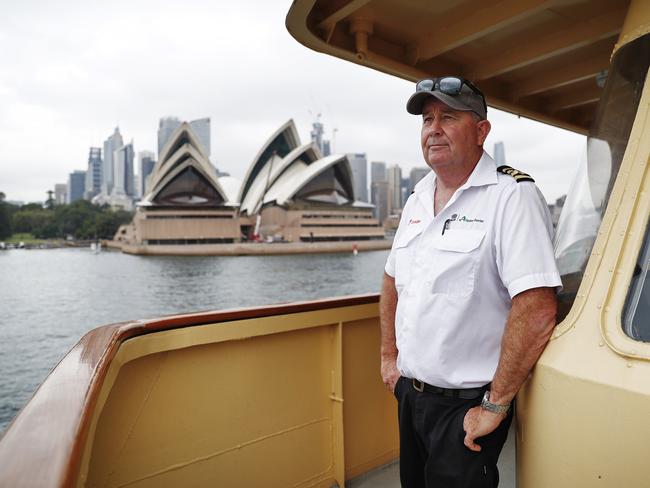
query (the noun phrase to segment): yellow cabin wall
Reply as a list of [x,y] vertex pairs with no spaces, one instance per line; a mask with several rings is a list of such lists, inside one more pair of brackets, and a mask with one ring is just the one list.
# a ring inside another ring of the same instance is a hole
[[[582,282],[571,312],[557,328],[532,377],[517,397],[517,475],[519,487],[534,488],[650,486],[648,471],[647,442],[650,437],[650,380],[650,343],[637,342],[624,334],[622,327],[622,314],[630,283],[650,214],[650,82],[647,77],[646,82],[624,158]],[[650,3],[637,1],[631,6],[619,44],[637,38],[641,27],[647,32],[650,22]]]

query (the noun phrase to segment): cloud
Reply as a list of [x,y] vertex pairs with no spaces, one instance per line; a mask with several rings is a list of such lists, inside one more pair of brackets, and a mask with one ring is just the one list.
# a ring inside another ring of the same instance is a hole
[[[187,120],[209,116],[212,121],[212,156],[221,169],[241,178],[262,143],[286,120],[293,117],[303,140],[309,140],[310,124],[319,112],[329,138],[337,128],[333,142],[337,152],[367,152],[368,159],[400,164],[406,172],[423,163],[419,145],[419,119],[406,113],[403,107],[412,89],[412,83],[309,50],[295,41],[285,30],[284,21],[290,2],[221,2],[190,0],[183,3],[153,0],[100,2],[66,0],[51,2],[44,1],[12,2],[0,20],[0,39],[6,47],[0,72],[0,185],[9,199],[42,200],[44,192],[66,178],[73,169],[86,169],[89,146],[99,146],[118,124],[126,140],[134,140],[135,150],[155,150],[158,118],[171,114]],[[505,141],[508,161],[523,170],[537,173],[548,199],[565,190],[546,172],[549,167],[568,175],[576,165],[583,138],[492,110],[493,131],[486,148],[498,140]]]

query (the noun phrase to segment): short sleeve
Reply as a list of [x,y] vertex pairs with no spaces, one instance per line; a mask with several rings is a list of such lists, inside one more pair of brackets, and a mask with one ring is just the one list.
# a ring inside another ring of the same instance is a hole
[[520,182],[511,186],[502,202],[499,223],[496,233],[496,259],[500,277],[511,298],[525,290],[541,287],[561,287],[562,283],[555,261],[552,241],[553,229],[548,207],[541,193],[532,182]]
[[395,235],[393,241],[390,252],[387,259],[384,270],[386,274],[394,278],[396,273],[395,266],[395,244],[398,240],[402,227],[403,214],[399,225]]
[[394,250],[391,249],[391,251],[387,259],[384,270],[386,274],[392,277],[393,279],[395,276],[395,261]]

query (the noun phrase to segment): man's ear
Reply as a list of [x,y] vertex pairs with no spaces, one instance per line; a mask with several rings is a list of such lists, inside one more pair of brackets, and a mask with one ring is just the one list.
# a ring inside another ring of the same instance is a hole
[[488,135],[491,129],[491,123],[487,120],[480,120],[477,124],[477,145],[482,146]]

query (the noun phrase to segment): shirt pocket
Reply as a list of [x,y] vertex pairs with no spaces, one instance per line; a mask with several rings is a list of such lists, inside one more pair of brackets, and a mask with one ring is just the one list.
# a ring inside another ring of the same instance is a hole
[[415,249],[417,244],[418,238],[421,234],[423,229],[413,228],[404,232],[396,239],[394,247],[395,257],[395,283],[398,294],[402,289],[411,279],[411,269],[415,255]]
[[434,244],[436,254],[433,272],[432,292],[451,296],[466,297],[473,292],[479,260],[481,244],[487,231],[479,229],[455,230],[451,229],[437,239]]

